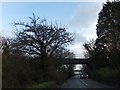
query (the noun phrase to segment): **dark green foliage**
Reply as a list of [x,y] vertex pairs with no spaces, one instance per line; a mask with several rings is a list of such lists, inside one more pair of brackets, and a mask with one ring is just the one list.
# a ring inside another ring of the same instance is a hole
[[34,61],[35,60],[29,60],[25,58],[27,57],[23,57],[19,55],[13,55],[15,56],[10,55],[8,58],[8,56],[3,54],[2,63],[3,68],[2,66],[3,73],[2,71],[3,79],[2,77],[3,81],[2,79],[3,82],[2,83],[3,87],[25,87],[26,84],[29,84],[33,82],[37,82],[41,80],[41,70],[39,66],[40,66],[40,64],[38,60]]
[[116,2],[106,2],[106,4],[104,4],[102,9],[99,14],[97,28],[97,36],[98,36],[94,44],[90,44],[93,42],[87,43],[85,43],[84,46],[88,53],[87,56],[89,56],[89,57],[92,62],[88,65],[88,70],[90,75],[91,73],[91,77],[97,79],[108,82],[112,82],[112,84],[116,84],[120,85],[119,83],[120,73],[120,1]]
[[47,81],[49,82],[38,83],[40,84],[36,83],[33,85],[26,87],[29,88],[34,88],[32,89],[39,88],[56,88],[57,86],[57,84],[53,81]]
[[[97,27],[97,35],[98,37],[95,44],[96,46],[96,51],[101,52],[101,54],[100,52],[101,56],[99,55],[101,58],[102,56],[102,60],[104,57],[104,62],[109,63],[110,62],[114,68],[115,67],[119,65],[116,63],[120,63],[120,60],[117,59],[120,57],[120,52],[119,54],[120,50],[120,2],[107,2],[107,3],[103,5],[103,8],[99,14],[99,17]],[[107,62],[106,61],[107,59]]]
[[119,68],[120,62],[119,58],[120,56],[120,2],[107,2],[107,3],[103,5],[103,9],[100,11],[99,16],[97,27],[97,34],[98,38],[93,42],[94,41],[90,41],[90,43],[85,43],[84,46],[88,53],[87,55],[93,60],[94,60],[94,64],[96,64],[96,67],[108,67],[106,66],[116,67],[118,66]]
[[31,85],[35,83],[42,83],[44,81],[54,81],[58,84],[60,84],[64,82],[65,80],[71,76],[72,76],[73,66],[69,66],[61,65],[60,62],[60,57],[59,59],[55,57],[47,58],[46,59],[44,65],[45,65],[44,72],[44,79],[43,81],[42,74],[41,64],[40,59],[42,58],[37,57],[33,57],[25,56],[21,54],[17,53],[15,54],[11,54],[11,50],[10,46],[11,44],[6,43],[6,45],[4,45],[4,50],[2,58],[2,68],[3,72],[2,73],[3,77],[2,78],[2,82],[3,88],[14,88],[25,87]]

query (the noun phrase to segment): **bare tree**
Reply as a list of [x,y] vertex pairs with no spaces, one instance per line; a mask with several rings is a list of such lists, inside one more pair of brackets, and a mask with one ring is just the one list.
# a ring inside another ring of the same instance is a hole
[[95,44],[94,46],[95,42],[96,41],[92,40],[91,41],[83,44],[84,48],[87,52],[85,53],[85,57],[88,58],[92,57],[94,53],[96,47]]
[[[29,23],[22,22],[18,23],[15,22],[14,24],[16,28],[16,39],[14,46],[15,44],[14,50],[17,51],[21,52],[28,55],[37,56],[41,58],[41,61],[42,65],[44,65],[44,60],[48,57],[60,55],[59,53],[62,53],[65,49],[65,47],[73,41],[73,38],[71,33],[67,32],[65,28],[60,28],[57,24],[53,25],[54,24],[48,24],[46,21],[46,19],[42,20],[40,20],[38,16],[37,19],[33,13],[33,17],[29,17],[29,19],[32,21]],[[20,28],[19,26],[21,26],[21,28]],[[21,29],[19,30],[18,30],[19,28]],[[43,69],[44,66],[42,66]]]

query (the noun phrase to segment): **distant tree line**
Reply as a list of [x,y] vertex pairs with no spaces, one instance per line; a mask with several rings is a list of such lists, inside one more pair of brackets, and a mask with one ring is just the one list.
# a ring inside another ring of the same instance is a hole
[[111,82],[115,84],[117,85],[115,86],[120,86],[120,1],[115,2],[116,1],[112,2],[106,2],[106,4],[103,4],[103,7],[99,14],[97,26],[96,32],[97,34],[97,39],[95,40],[91,40],[90,42],[86,43],[83,45],[87,52],[85,55],[87,58],[88,56],[91,61],[91,62],[88,66],[88,71],[91,77],[97,79],[101,80],[102,81]]
[[2,38],[3,43],[3,55],[2,59],[3,71],[3,84],[2,82],[3,88],[14,87],[24,87],[30,84],[43,82],[46,81],[55,81],[56,83],[60,83],[62,82],[73,75],[73,67],[75,66],[65,65],[61,64],[60,60],[66,58],[70,58],[76,56],[68,50],[67,51],[66,46],[70,44],[74,39],[73,38],[72,33],[67,32],[65,28],[62,28],[58,26],[60,25],[50,23],[52,24],[47,23],[46,19],[42,20],[40,20],[40,18],[35,16],[34,12],[33,15],[33,17],[30,17],[28,18],[32,21],[28,23],[26,22],[14,22],[14,26],[16,27],[15,36],[15,38]]

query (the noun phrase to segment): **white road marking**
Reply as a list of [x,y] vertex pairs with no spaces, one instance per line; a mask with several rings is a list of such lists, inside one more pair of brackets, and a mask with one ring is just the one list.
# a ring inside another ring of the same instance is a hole
[[83,84],[87,86],[88,86],[88,84],[84,82],[84,81],[80,79]]

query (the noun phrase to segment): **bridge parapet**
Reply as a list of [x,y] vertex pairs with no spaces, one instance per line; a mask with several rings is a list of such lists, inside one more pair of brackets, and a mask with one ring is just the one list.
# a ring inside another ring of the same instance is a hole
[[65,58],[67,59],[63,59],[62,62],[64,64],[87,64],[91,61],[89,59],[81,58]]

